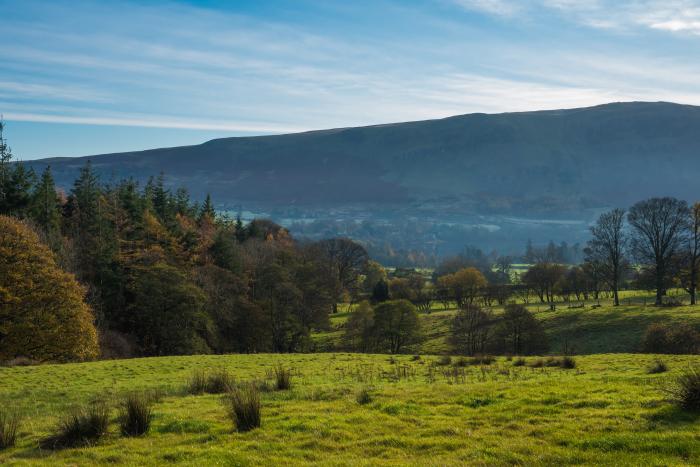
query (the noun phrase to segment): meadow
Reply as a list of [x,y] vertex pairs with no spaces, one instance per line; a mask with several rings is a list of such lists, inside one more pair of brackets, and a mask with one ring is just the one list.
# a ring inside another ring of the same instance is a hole
[[[527,307],[541,322],[550,342],[550,351],[554,353],[595,354],[600,353],[636,353],[640,351],[640,343],[646,329],[650,324],[661,323],[671,325],[685,323],[700,328],[700,306],[654,307],[651,293],[640,291],[622,291],[621,296],[621,306],[613,307],[610,298],[584,301],[558,302],[555,311],[550,311],[548,305],[531,300]],[[448,343],[451,321],[457,311],[456,305],[450,303],[446,309],[441,303],[434,302],[429,311],[421,311],[419,315],[424,339],[419,344],[411,346],[407,351],[424,354],[444,354],[452,352]],[[312,334],[318,351],[344,351],[342,339],[345,322],[351,311],[347,304],[340,312],[330,316],[331,326],[329,330]],[[503,306],[491,306],[490,310],[495,316],[503,312]],[[685,298],[677,291],[672,291],[671,297]]]
[[[0,403],[24,414],[17,446],[0,452],[0,465],[154,465],[168,463],[184,465],[349,465],[451,465],[460,464],[481,465],[544,464],[691,465],[700,463],[700,433],[697,416],[682,411],[669,402],[663,390],[680,373],[699,360],[689,356],[662,356],[669,369],[668,373],[647,374],[657,355],[609,354],[576,357],[576,368],[537,367],[539,358],[529,356],[524,362],[501,357],[489,364],[471,366],[469,361],[435,356],[400,356],[329,353],[319,354],[194,356],[147,358],[58,365],[0,368]],[[98,399],[110,401],[113,407],[120,395],[141,389],[158,392],[151,431],[142,437],[124,438],[118,433],[114,408],[108,435],[92,446],[59,450],[40,450],[39,443],[53,432],[59,416],[75,406]],[[236,432],[218,395],[187,395],[187,381],[196,370],[228,369],[238,381],[269,379],[275,365],[282,365],[292,370],[291,390],[262,392],[262,426],[247,433]],[[369,399],[358,403],[358,394],[365,389]]]

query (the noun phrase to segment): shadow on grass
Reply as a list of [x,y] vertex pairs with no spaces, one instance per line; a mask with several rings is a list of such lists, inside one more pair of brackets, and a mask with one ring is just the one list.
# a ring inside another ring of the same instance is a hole
[[675,405],[669,405],[647,416],[647,418],[652,428],[659,425],[674,426],[689,424],[693,424],[699,420],[700,420],[700,412],[695,412],[687,411]]

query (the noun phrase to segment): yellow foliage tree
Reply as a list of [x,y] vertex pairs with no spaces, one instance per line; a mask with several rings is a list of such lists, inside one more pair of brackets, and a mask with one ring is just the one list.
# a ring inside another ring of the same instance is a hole
[[50,249],[39,241],[38,237],[26,224],[10,217],[0,216],[0,361],[22,356],[39,361],[78,361],[92,359],[98,355],[98,341],[92,312],[84,300],[84,291],[73,275],[60,270]]

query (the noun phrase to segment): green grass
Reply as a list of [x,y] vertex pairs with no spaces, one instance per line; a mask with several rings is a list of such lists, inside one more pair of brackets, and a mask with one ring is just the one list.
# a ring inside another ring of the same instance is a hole
[[[549,311],[548,305],[531,302],[528,307],[542,323],[550,342],[550,346],[553,353],[562,353],[567,349],[571,352],[579,354],[614,353],[632,353],[639,352],[641,339],[647,327],[653,323],[666,323],[670,325],[686,323],[700,328],[700,305],[692,306],[687,305],[672,308],[651,306],[651,301],[645,306],[641,301],[646,296],[645,292],[633,291],[625,291],[620,295],[624,303],[618,307],[613,307],[609,299],[601,299],[601,307],[593,308],[593,301],[586,302],[586,308],[568,308],[566,304],[558,303],[556,311]],[[456,311],[453,305],[447,311],[440,304],[434,303],[430,313],[421,312],[420,317],[425,339],[421,344],[407,349],[407,353],[443,354],[451,352],[447,340],[450,330],[450,323]],[[342,351],[342,339],[344,323],[351,312],[346,309],[342,312],[331,316],[331,330],[312,335],[318,351]],[[502,313],[502,307],[494,306],[492,310],[494,314]],[[624,304],[627,300],[633,305]]]
[[[0,404],[18,409],[24,416],[16,447],[0,452],[1,465],[153,465],[169,463],[184,465],[349,465],[470,465],[543,464],[691,465],[700,463],[699,419],[672,406],[660,388],[699,358],[683,356],[663,356],[670,371],[655,375],[647,375],[647,368],[658,356],[623,354],[576,357],[576,369],[517,367],[503,357],[488,366],[434,366],[438,358],[424,355],[417,361],[409,355],[395,357],[393,365],[387,355],[342,354],[247,355],[168,357],[29,367],[0,368]],[[110,398],[115,405],[125,392],[147,389],[162,396],[153,408],[154,416],[150,432],[142,437],[121,437],[114,408],[109,433],[94,446],[43,452],[36,445],[52,432],[59,417],[74,406],[99,398]],[[293,369],[294,383],[291,390],[262,392],[262,427],[240,434],[233,429],[220,395],[186,395],[187,380],[195,370],[228,369],[237,381],[267,378],[278,364]],[[371,388],[371,401],[363,405],[355,400],[362,388]]]

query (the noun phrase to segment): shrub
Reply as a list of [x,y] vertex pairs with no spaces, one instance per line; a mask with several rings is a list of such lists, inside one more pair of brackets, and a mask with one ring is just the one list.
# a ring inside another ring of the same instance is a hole
[[700,350],[700,333],[691,326],[687,324],[674,325],[673,327],[658,323],[648,326],[642,340],[642,348],[644,352],[651,353],[682,354],[697,354]]
[[148,432],[153,417],[152,408],[152,400],[145,394],[134,393],[126,396],[121,406],[119,420],[121,433],[125,436],[139,436]]
[[238,432],[244,432],[249,431],[260,426],[261,422],[261,406],[259,392],[254,385],[249,384],[242,387],[236,388],[230,392],[225,397],[225,402],[228,407],[229,414]]
[[109,421],[109,409],[105,403],[97,403],[84,408],[74,410],[59,422],[58,428],[56,434],[44,440],[41,444],[42,448],[55,449],[91,445],[98,441],[107,432]]
[[652,374],[664,373],[664,372],[668,371],[668,367],[667,367],[666,363],[661,360],[657,359],[658,360],[655,360],[653,364],[648,367],[647,372],[647,373]]
[[0,411],[0,450],[12,447],[15,445],[20,424],[21,424],[21,417],[16,413],[12,413],[4,411]]
[[363,405],[370,403],[372,401],[372,397],[368,388],[363,388],[357,393],[356,398],[356,400],[358,404]]
[[274,368],[275,384],[275,388],[278,390],[287,390],[291,388],[291,371],[285,368],[281,365],[279,365]]
[[669,394],[674,402],[680,407],[685,410],[696,412],[700,411],[700,372],[697,367],[692,367],[677,378],[675,382],[665,391]]

